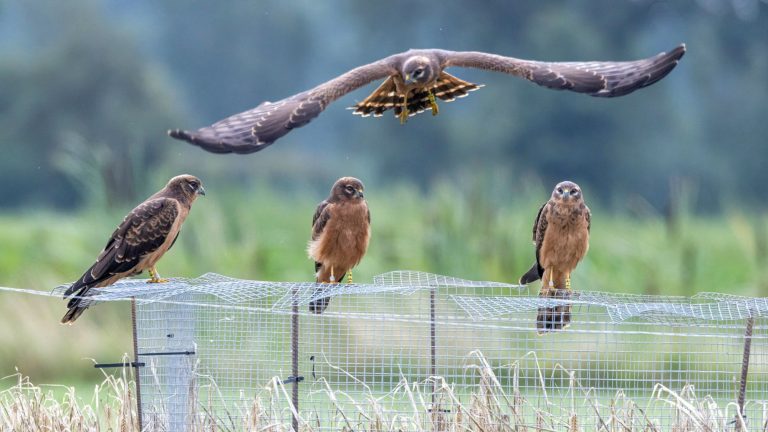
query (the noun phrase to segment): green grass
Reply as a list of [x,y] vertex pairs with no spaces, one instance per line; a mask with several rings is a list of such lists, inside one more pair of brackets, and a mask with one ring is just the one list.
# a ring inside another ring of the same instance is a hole
[[[396,269],[420,270],[474,279],[514,282],[532,264],[531,223],[547,192],[537,185],[526,185],[525,191],[497,190],[477,182],[461,188],[440,182],[422,194],[406,186],[366,191],[372,215],[373,234],[368,254],[355,272],[356,282],[370,281],[374,275]],[[768,295],[768,280],[760,269],[766,267],[766,216],[734,213],[716,217],[679,216],[671,222],[652,212],[609,212],[593,205],[591,248],[589,254],[573,275],[573,287],[579,289],[651,294],[690,295],[700,291],[715,291],[745,295]],[[313,266],[305,251],[315,204],[324,197],[307,193],[283,194],[264,185],[244,190],[209,187],[209,195],[196,203],[175,248],[159,263],[161,275],[193,277],[208,272],[261,280],[312,280]],[[119,361],[124,352],[131,352],[128,305],[124,303],[106,304],[90,310],[72,327],[57,324],[65,309],[63,301],[51,298],[2,293],[0,304],[4,324],[0,329],[0,375],[11,375],[16,367],[35,382],[74,385],[102,381],[102,375],[92,367],[92,358],[102,362]],[[0,285],[48,290],[61,283],[76,279],[95,257],[127,208],[110,211],[94,208],[71,213],[43,211],[0,215]]]

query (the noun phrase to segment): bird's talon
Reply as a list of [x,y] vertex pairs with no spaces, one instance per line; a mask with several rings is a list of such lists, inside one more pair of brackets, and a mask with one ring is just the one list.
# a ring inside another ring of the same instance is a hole
[[409,112],[407,108],[403,108],[399,116],[400,124],[405,124],[407,121]]
[[147,283],[166,283],[170,282],[170,280],[165,278],[152,278],[148,280]]
[[151,278],[146,282],[149,283],[165,283],[169,282],[169,279],[165,279],[160,277],[159,273],[157,271],[154,267],[152,267],[148,270]]
[[439,108],[434,94],[431,89],[428,94],[428,96],[430,103],[431,107],[432,115],[435,116],[439,114]]

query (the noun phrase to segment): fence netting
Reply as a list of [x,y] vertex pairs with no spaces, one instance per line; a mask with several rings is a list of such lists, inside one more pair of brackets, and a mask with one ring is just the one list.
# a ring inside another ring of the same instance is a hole
[[[538,298],[536,287],[468,280],[420,272],[396,271],[375,277],[372,284],[314,284],[241,280],[210,273],[194,279],[175,279],[165,284],[147,284],[142,280],[127,280],[101,290],[92,302],[136,299],[141,386],[145,431],[210,430],[289,430],[296,425],[302,430],[503,431],[685,431],[768,430],[768,299],[704,293],[691,297],[634,295],[577,290],[567,299]],[[571,305],[572,324],[564,330],[539,334],[535,323],[538,308]],[[309,312],[308,303],[328,297],[330,306],[320,315]],[[745,340],[750,351],[745,358]]]

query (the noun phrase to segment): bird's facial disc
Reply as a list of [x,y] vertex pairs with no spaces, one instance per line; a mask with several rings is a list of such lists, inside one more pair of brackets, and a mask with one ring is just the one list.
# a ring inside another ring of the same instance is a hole
[[197,179],[190,179],[186,181],[186,186],[191,195],[200,195],[205,196],[205,190],[201,182]]
[[558,184],[555,188],[552,195],[556,200],[560,200],[567,201],[574,200],[580,197],[581,193],[579,186],[572,182],[565,181]]
[[415,83],[424,84],[429,82],[432,80],[433,72],[430,63],[426,57],[415,57],[414,58],[408,59],[403,66],[403,78],[406,84],[410,85]]
[[341,177],[334,185],[332,189],[331,195],[343,200],[349,200],[362,199],[364,195],[363,194],[364,187],[361,181],[353,177]]
[[346,197],[350,199],[362,198],[364,197],[362,185],[346,184],[344,187],[343,192]]

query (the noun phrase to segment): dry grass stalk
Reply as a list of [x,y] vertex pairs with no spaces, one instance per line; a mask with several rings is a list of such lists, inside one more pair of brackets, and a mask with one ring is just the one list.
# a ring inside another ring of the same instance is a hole
[[[409,382],[402,374],[400,381],[390,393],[378,395],[365,386],[364,400],[355,400],[348,394],[334,388],[323,378],[317,382],[322,388],[311,391],[308,396],[319,394],[330,403],[336,414],[335,419],[298,410],[291,403],[290,393],[279,379],[275,378],[257,394],[241,392],[239,404],[222,411],[224,398],[211,378],[196,375],[190,388],[188,426],[189,432],[289,432],[291,415],[299,415],[300,432],[313,432],[321,429],[380,432],[408,431],[427,432],[530,432],[601,430],[611,432],[658,432],[665,430],[680,432],[726,432],[734,429],[732,410],[739,410],[736,402],[720,408],[711,397],[698,398],[692,386],[686,386],[678,393],[660,385],[656,386],[644,410],[621,390],[602,405],[594,388],[584,388],[574,372],[562,370],[569,378],[568,389],[544,388],[544,373],[539,368],[537,394],[568,394],[566,406],[558,406],[546,395],[543,403],[527,400],[519,384],[520,360],[507,367],[511,374],[511,394],[503,384],[480,351],[471,353],[466,368],[477,376],[477,383],[469,398],[464,400],[442,377],[432,377],[421,382]],[[8,378],[16,380],[13,387],[0,393],[0,430],[91,432],[111,431],[137,432],[134,388],[127,368],[118,376],[105,375],[104,381],[96,387],[93,400],[86,404],[78,398],[74,389],[68,389],[57,401],[52,392],[33,385],[19,373]],[[167,407],[154,407],[143,432],[168,432],[164,417]],[[405,401],[408,412],[392,410],[388,405],[389,400]],[[768,420],[753,419],[760,431],[768,432]],[[648,417],[650,413],[659,414],[664,407],[668,422]]]

